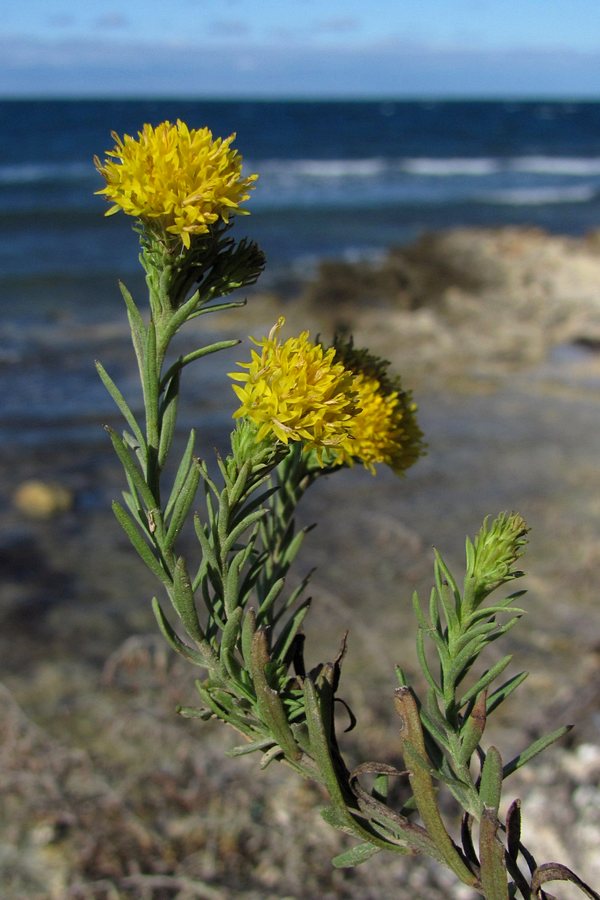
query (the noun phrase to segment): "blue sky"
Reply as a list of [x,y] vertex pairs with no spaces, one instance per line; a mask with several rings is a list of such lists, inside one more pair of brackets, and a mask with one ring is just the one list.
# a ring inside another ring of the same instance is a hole
[[88,4],[66,0],[16,0],[4,6],[0,26],[0,96],[230,96],[299,97],[322,96],[541,96],[600,98],[600,0],[159,0],[95,0]]

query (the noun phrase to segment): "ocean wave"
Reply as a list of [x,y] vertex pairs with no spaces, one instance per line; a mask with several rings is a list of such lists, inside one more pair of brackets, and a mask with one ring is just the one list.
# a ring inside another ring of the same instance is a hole
[[600,157],[556,157],[541,155],[507,157],[406,157],[386,158],[380,157],[353,159],[349,158],[327,159],[272,159],[255,161],[251,168],[261,173],[264,178],[302,178],[332,180],[351,178],[371,179],[399,175],[440,178],[470,177],[474,178],[491,176],[503,173],[576,177],[600,176]]
[[534,174],[541,174],[575,176],[588,176],[600,175],[600,157],[552,157],[551,156],[536,156],[516,157],[511,160],[510,167],[513,171]]
[[599,195],[599,189],[591,185],[579,185],[581,186],[559,187],[519,188],[490,191],[478,198],[480,202],[493,204],[523,206],[533,206],[569,203],[589,203]]
[[28,162],[0,165],[0,185],[9,186],[15,186],[38,183],[57,183],[87,181],[93,178],[93,168],[90,163],[79,162],[57,163],[37,163]]
[[260,172],[262,177],[307,177],[313,179],[321,179],[332,180],[351,177],[358,178],[369,178],[378,177],[390,170],[390,163],[383,158],[374,158],[348,159],[281,159],[263,160],[247,167]]
[[485,176],[497,173],[506,167],[506,163],[500,159],[488,157],[476,158],[464,158],[453,157],[449,158],[409,158],[400,162],[400,168],[408,174],[423,176],[445,177],[460,176]]
[[[588,157],[557,157],[542,155],[508,157],[495,156],[469,157],[389,157],[337,158],[328,159],[310,158],[291,159],[279,158],[246,160],[245,170],[259,172],[263,181],[275,183],[329,182],[333,183],[348,180],[371,181],[409,177],[441,179],[448,178],[483,178],[505,173],[562,177],[600,177],[600,156]],[[41,183],[52,184],[90,182],[95,178],[94,168],[89,161],[71,161],[67,162],[26,162],[0,165],[0,186],[8,187]]]

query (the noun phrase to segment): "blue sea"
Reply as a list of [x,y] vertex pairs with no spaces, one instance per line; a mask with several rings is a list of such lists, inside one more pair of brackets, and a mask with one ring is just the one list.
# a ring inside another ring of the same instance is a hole
[[[30,330],[61,319],[104,322],[120,316],[119,277],[134,289],[141,286],[136,236],[124,214],[105,219],[106,201],[93,193],[103,186],[91,160],[113,146],[111,132],[135,134],[143,124],[183,118],[191,127],[209,126],[215,135],[237,134],[235,145],[242,154],[248,171],[261,175],[248,207],[252,215],[238,219],[236,231],[260,242],[269,263],[260,284],[268,288],[312,275],[320,257],[356,258],[377,256],[391,245],[407,243],[426,231],[459,226],[537,225],[552,232],[580,235],[600,225],[600,102],[458,102],[410,101],[386,102],[116,101],[79,101],[0,101],[0,371],[12,424],[20,411],[49,416],[75,400],[62,381],[53,395],[47,370],[24,372],[23,354],[31,351]],[[49,358],[43,346],[36,360]]]

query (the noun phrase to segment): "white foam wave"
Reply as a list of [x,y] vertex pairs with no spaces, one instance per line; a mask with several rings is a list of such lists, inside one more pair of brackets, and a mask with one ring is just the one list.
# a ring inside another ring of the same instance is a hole
[[566,203],[588,203],[598,195],[598,188],[591,185],[573,187],[561,187],[519,188],[494,191],[490,192],[479,198],[483,202],[506,205],[525,206],[534,205],[546,205]]
[[496,173],[503,168],[502,162],[495,158],[453,158],[411,158],[404,160],[401,164],[402,169],[407,173],[415,175],[440,177],[457,176],[484,176]]
[[583,158],[571,157],[530,156],[528,157],[516,157],[511,161],[510,168],[514,171],[535,174],[563,175],[582,176],[600,175],[600,157],[587,157]]
[[43,182],[54,182],[77,181],[90,178],[93,173],[93,169],[90,164],[73,162],[75,163],[32,163],[10,164],[0,166],[0,185],[16,185],[31,184]]
[[380,158],[364,158],[360,159],[308,159],[286,160],[265,160],[255,165],[262,176],[306,177],[316,179],[326,179],[331,180],[351,177],[370,178],[380,176],[388,170],[390,164]]

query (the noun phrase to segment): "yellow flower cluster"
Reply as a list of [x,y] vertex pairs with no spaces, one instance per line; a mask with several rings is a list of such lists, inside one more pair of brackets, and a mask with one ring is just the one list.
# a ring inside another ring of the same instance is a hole
[[281,344],[278,335],[284,321],[282,317],[265,339],[254,342],[262,352],[252,351],[252,362],[239,364],[247,373],[231,373],[230,377],[244,384],[233,388],[242,404],[233,417],[246,417],[259,426],[258,440],[272,435],[286,444],[290,441],[303,441],[307,450],[315,450],[322,465],[324,457],[328,465],[351,465],[358,460],[374,474],[375,464],[384,463],[400,474],[416,461],[422,450],[422,436],[415,419],[416,406],[408,394],[386,376],[387,364],[363,351],[355,351],[352,344],[335,346],[326,350],[319,344],[311,344],[307,331]]
[[349,440],[349,425],[355,412],[352,386],[353,378],[341,363],[334,362],[335,349],[324,350],[321,345],[310,343],[308,331],[280,343],[278,336],[285,320],[281,317],[265,339],[253,342],[261,351],[252,350],[250,363],[238,363],[247,373],[230,373],[230,377],[242,384],[232,386],[242,404],[233,417],[246,416],[258,426],[257,440],[261,440],[272,434],[286,445],[291,441],[303,441],[307,450],[314,449],[319,457],[325,448],[343,447]]
[[356,394],[357,413],[352,424],[352,441],[339,452],[340,461],[347,465],[359,461],[374,474],[377,463],[385,463],[397,474],[401,474],[414,464],[424,451],[423,435],[418,425],[416,417],[417,406],[410,393],[402,388],[400,378],[388,375],[389,363],[363,349],[356,349],[351,339],[347,341],[335,340],[336,359],[342,362],[354,375],[354,387]]
[[[353,384],[356,394],[357,413],[352,422],[351,430],[352,438],[350,442],[335,452],[341,462],[351,466],[355,460],[360,460],[366,468],[375,474],[375,464],[384,463],[399,474],[416,460],[412,452],[407,453],[411,444],[405,418],[407,410],[403,409],[398,392],[385,393],[380,382],[376,379],[360,373],[355,376]],[[408,414],[416,412],[416,404],[410,404]]]
[[166,121],[155,127],[145,124],[137,139],[127,135],[122,138],[112,132],[116,145],[103,164],[96,156],[93,162],[108,184],[97,194],[104,194],[113,204],[105,215],[111,215],[120,210],[143,221],[148,226],[178,236],[186,248],[190,248],[191,236],[208,232],[210,226],[220,219],[227,223],[232,212],[245,212],[238,205],[247,199],[258,175],[242,176],[242,156],[230,146],[235,138],[235,133],[225,139],[214,139],[209,128],[194,130],[178,119],[175,125]]

